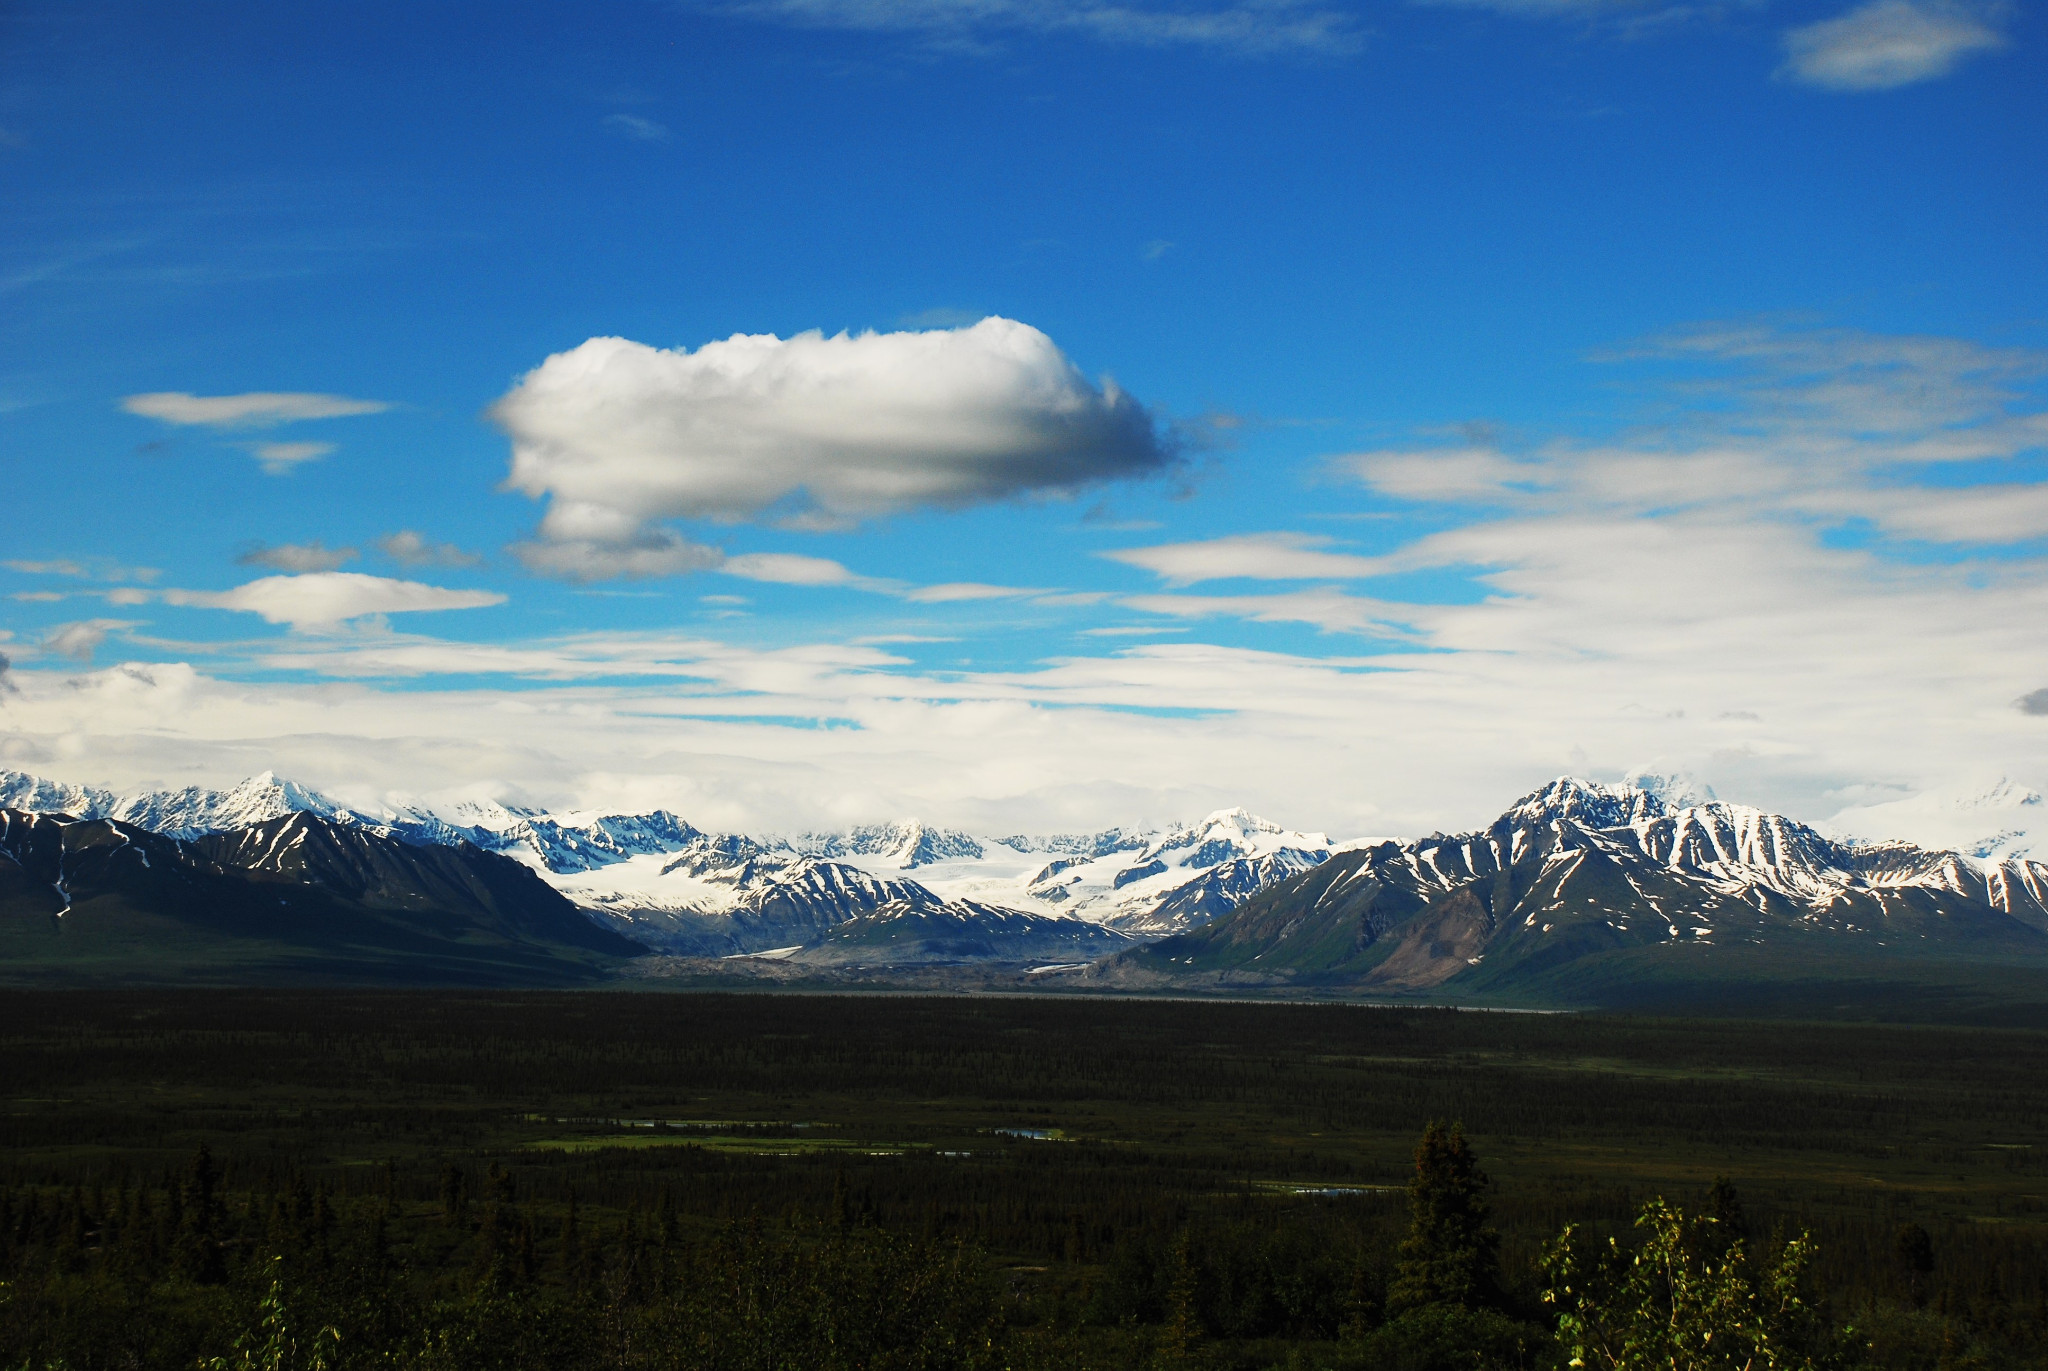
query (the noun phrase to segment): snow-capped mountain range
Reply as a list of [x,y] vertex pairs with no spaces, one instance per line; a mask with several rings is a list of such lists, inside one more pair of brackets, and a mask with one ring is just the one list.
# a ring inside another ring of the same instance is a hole
[[122,794],[0,771],[0,809],[113,819],[179,839],[235,831],[299,812],[419,845],[470,845],[517,859],[597,921],[659,952],[696,957],[774,957],[834,966],[894,957],[1083,961],[1214,924],[1256,894],[1331,862],[1396,883],[1424,903],[1536,863],[1564,881],[1591,859],[1626,883],[1598,896],[1599,907],[1626,927],[1670,924],[1675,939],[1715,925],[1702,911],[1740,908],[1854,930],[1911,899],[1986,910],[2048,933],[2048,867],[2000,847],[1969,853],[1829,837],[1807,825],[1654,776],[1614,786],[1563,778],[1521,799],[1486,829],[1454,837],[1334,844],[1323,834],[1288,831],[1236,808],[1161,830],[1044,836],[970,834],[909,821],[824,833],[757,835],[705,833],[671,812],[544,811],[495,805],[357,810],[266,772],[224,792],[195,788]]
[[1766,965],[1810,977],[1820,964],[1897,967],[1899,960],[1961,959],[2001,966],[2048,964],[2048,865],[2021,858],[1975,859],[1907,844],[1836,841],[1783,816],[1694,795],[1677,802],[1642,786],[1612,787],[1563,778],[1525,796],[1482,831],[1342,849],[1316,869],[1249,900],[1224,919],[1126,951],[1079,973],[1089,979],[1135,988],[1174,985],[1343,987],[1366,992],[1533,996],[1554,1002],[1625,1001],[1677,980],[1698,987]]
[[1135,938],[1158,936],[1209,921],[1264,887],[1326,860],[1334,847],[1325,835],[1290,832],[1240,810],[1219,811],[1198,822],[1143,833],[1117,829],[1086,835],[978,836],[908,821],[825,833],[756,836],[704,833],[673,813],[550,812],[497,805],[462,804],[440,814],[417,806],[365,812],[266,772],[227,790],[113,792],[0,771],[0,809],[114,819],[181,839],[235,830],[299,811],[417,844],[467,843],[520,860],[599,921],[661,952],[701,956],[752,955],[808,946],[849,920],[915,916],[1000,924],[1009,940],[1036,949],[1021,956],[1100,955]]

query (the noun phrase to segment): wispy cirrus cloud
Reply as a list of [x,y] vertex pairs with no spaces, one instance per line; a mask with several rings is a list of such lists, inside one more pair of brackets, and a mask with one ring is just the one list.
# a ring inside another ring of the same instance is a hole
[[1882,91],[1948,76],[1968,57],[2006,47],[2006,38],[1995,22],[1999,13],[1995,8],[1949,0],[1872,0],[1836,18],[1793,29],[1785,35],[1786,61],[1780,76],[1825,89],[1848,92]]
[[933,46],[960,51],[983,51],[1017,34],[1073,36],[1116,46],[1198,49],[1238,57],[1342,57],[1361,51],[1367,32],[1354,13],[1339,7],[1293,0],[1248,0],[1211,6],[1092,3],[1087,0],[742,0],[708,6],[713,12],[800,27],[903,34],[918,37]]
[[652,119],[638,115],[620,112],[609,115],[604,120],[605,125],[613,131],[635,140],[646,142],[666,142],[671,140],[672,134],[668,127]]

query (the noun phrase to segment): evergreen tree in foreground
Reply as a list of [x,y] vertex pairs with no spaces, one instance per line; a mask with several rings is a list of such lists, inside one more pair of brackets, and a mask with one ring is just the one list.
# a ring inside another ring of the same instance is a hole
[[1414,1176],[1409,1187],[1412,1219],[1409,1234],[1400,1246],[1398,1263],[1386,1297],[1389,1315],[1436,1305],[1473,1309],[1498,1307],[1502,1298],[1498,1258],[1498,1235],[1487,1226],[1488,1210],[1483,1196],[1489,1180],[1480,1169],[1459,1126],[1430,1122],[1416,1148]]

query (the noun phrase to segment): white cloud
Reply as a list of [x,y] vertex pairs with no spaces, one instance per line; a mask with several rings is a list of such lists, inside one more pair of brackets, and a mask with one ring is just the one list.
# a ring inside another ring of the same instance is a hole
[[1350,595],[1325,587],[1286,593],[1233,596],[1147,595],[1124,597],[1118,603],[1142,611],[1185,618],[1232,617],[1258,622],[1308,624],[1326,632],[1350,632],[1390,638],[1414,637],[1404,626],[1414,619],[1414,608]]
[[10,559],[1,564],[12,570],[26,574],[51,575],[80,578],[92,575],[82,564],[64,559],[44,561],[15,560]]
[[260,427],[302,420],[354,416],[381,412],[389,408],[388,403],[330,394],[291,392],[255,392],[232,395],[202,396],[184,392],[158,392],[127,396],[120,404],[127,412],[177,425],[196,425],[223,428]]
[[97,648],[102,645],[110,632],[133,627],[132,621],[105,619],[93,619],[55,626],[43,639],[41,645],[44,651],[71,658],[80,662],[89,662]]
[[550,502],[537,536],[518,553],[535,570],[587,580],[613,575],[659,575],[703,568],[710,554],[653,525],[669,518],[833,526],[920,508],[950,509],[1009,498],[1067,494],[1104,481],[1155,475],[1174,465],[1175,452],[1145,408],[1110,382],[1091,385],[1043,332],[993,316],[970,327],[884,334],[740,335],[690,351],[665,351],[618,338],[597,338],[546,360],[492,407],[491,415],[513,441],[509,487]]
[[1329,537],[1284,533],[1234,535],[1202,541],[1109,551],[1100,556],[1153,572],[1170,585],[1181,586],[1222,579],[1349,579],[1382,575],[1389,569],[1383,559],[1323,550],[1333,542]]
[[355,573],[326,571],[267,577],[221,592],[168,590],[161,593],[162,600],[173,605],[253,612],[271,623],[289,624],[297,630],[330,628],[348,620],[390,613],[479,608],[505,603],[506,596],[493,592],[449,589],[420,583]]
[[[616,536],[542,536],[511,545],[510,550],[522,564],[535,573],[585,584],[610,579],[642,579],[682,575],[719,566],[725,557],[720,549],[691,541],[665,528],[623,527]],[[559,503],[554,513],[564,512]],[[570,524],[565,518],[558,527]]]
[[404,566],[470,567],[481,564],[483,557],[451,543],[433,543],[414,530],[403,529],[379,539],[375,545],[381,553]]
[[1484,502],[1511,498],[1542,486],[1551,476],[1540,463],[1516,460],[1485,448],[1447,448],[1353,454],[1332,460],[1331,469],[1360,478],[1384,494],[1417,501]]
[[257,545],[236,557],[237,565],[255,565],[292,573],[318,572],[333,570],[358,557],[357,549],[350,547],[329,548],[317,540],[306,544]]
[[1040,595],[1039,590],[975,582],[955,582],[931,585],[908,591],[903,598],[914,603],[951,603],[1013,598]]
[[249,450],[257,458],[266,474],[276,476],[289,474],[303,464],[320,459],[335,450],[335,444],[323,442],[271,442],[251,445]]
[[859,575],[837,561],[804,555],[780,553],[748,553],[725,558],[715,568],[726,574],[761,582],[805,586],[842,586],[887,592],[901,589],[900,584]]
[[105,581],[153,581],[162,574],[159,568],[98,562],[88,565],[72,559],[36,560],[9,559],[0,562],[0,566],[25,574],[58,576]]
[[2005,46],[2006,38],[1988,22],[1984,11],[1952,0],[1873,0],[1839,17],[1791,30],[1785,36],[1787,59],[1782,75],[1827,89],[1858,92],[1889,89],[1946,76],[1968,57]]
[[798,26],[921,35],[938,46],[969,51],[984,50],[994,36],[1007,33],[1069,34],[1122,46],[1199,48],[1233,56],[1344,56],[1363,47],[1363,31],[1354,15],[1337,8],[1320,8],[1293,0],[1246,0],[1212,9],[1170,9],[1083,0],[741,0],[721,7],[724,11]]

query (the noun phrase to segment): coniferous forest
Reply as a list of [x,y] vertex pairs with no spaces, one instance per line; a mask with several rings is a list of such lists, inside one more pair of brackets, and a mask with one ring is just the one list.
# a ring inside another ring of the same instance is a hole
[[2047,1035],[2038,1030],[1502,1014],[1352,1006],[887,996],[130,991],[15,993],[0,1002],[0,1368],[440,1368],[1553,1367],[2018,1367],[2048,1365]]

